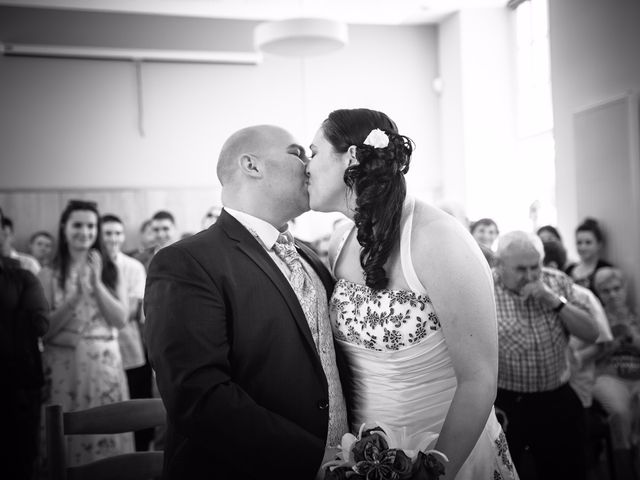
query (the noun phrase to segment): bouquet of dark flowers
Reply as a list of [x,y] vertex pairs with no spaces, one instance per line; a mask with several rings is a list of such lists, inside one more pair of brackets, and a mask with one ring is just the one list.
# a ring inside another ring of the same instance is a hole
[[406,427],[399,433],[377,422],[373,428],[365,428],[365,423],[361,426],[358,436],[348,433],[343,436],[341,445],[342,451],[338,455],[338,459],[327,463],[323,467],[325,471],[324,480],[438,480],[445,472],[443,461],[449,461],[443,453],[426,449],[438,435],[429,432],[416,439],[406,435]]

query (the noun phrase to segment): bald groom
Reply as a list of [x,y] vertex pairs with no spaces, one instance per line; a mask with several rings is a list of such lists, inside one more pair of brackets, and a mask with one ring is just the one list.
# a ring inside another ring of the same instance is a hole
[[331,277],[314,253],[302,244],[295,243],[286,228],[289,221],[308,210],[304,150],[287,131],[275,126],[264,125],[245,128],[233,134],[224,144],[217,164],[224,208],[217,222],[205,231],[160,250],[150,265],[145,296],[147,344],[151,363],[156,372],[159,389],[167,410],[168,424],[164,479],[256,479],[269,478],[314,479],[329,444],[336,444],[347,429],[346,412],[326,306],[333,287]]

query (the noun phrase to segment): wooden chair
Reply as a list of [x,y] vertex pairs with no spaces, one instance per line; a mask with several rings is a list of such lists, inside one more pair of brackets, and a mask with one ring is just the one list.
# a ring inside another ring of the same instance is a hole
[[128,432],[163,425],[166,413],[162,402],[159,398],[129,400],[73,412],[63,413],[61,405],[47,406],[45,410],[46,441],[48,460],[49,480],[107,480],[111,479],[126,480],[136,480],[149,479],[161,476],[163,463],[163,451],[140,452],[117,455],[78,466],[68,467],[66,463],[65,435],[82,434],[107,434]]

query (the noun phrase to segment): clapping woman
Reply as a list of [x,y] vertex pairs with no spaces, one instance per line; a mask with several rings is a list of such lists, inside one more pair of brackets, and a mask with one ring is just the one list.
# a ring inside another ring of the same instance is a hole
[[[43,363],[45,371],[46,395],[45,404],[61,404],[64,411],[73,411],[128,399],[128,391],[117,338],[117,330],[125,325],[126,311],[115,265],[105,253],[101,243],[99,216],[96,204],[91,202],[71,200],[60,217],[57,250],[52,266],[41,270],[40,278],[50,306],[50,328],[44,339]],[[69,436],[67,448],[68,464],[74,465],[133,450],[132,434]]]

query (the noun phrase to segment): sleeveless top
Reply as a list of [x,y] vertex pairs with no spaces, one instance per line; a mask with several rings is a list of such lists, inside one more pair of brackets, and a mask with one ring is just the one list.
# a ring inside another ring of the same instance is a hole
[[[344,279],[338,279],[330,303],[330,316],[335,339],[344,351],[353,373],[353,396],[350,400],[353,414],[352,432],[357,432],[363,422],[370,426],[377,422],[403,434],[403,449],[432,448],[441,429],[457,387],[457,382],[451,359],[437,313],[413,266],[411,255],[411,234],[415,201],[407,196],[403,211],[400,240],[400,261],[402,273],[410,290],[392,289],[374,290],[367,286]],[[456,477],[460,479],[518,478],[509,454],[505,436],[492,410],[484,430],[470,455]],[[355,225],[341,239],[332,268],[334,272],[344,245]]]

